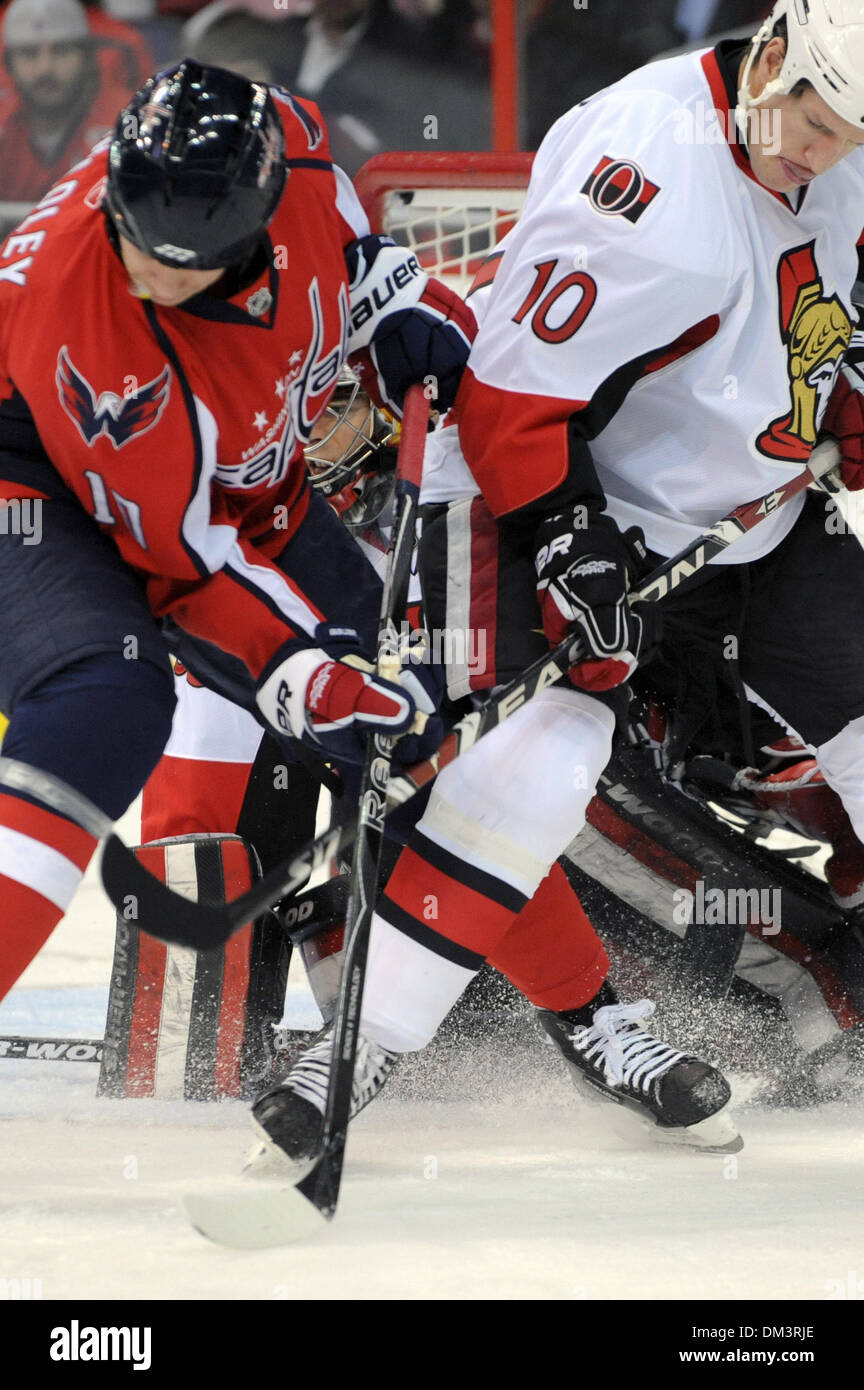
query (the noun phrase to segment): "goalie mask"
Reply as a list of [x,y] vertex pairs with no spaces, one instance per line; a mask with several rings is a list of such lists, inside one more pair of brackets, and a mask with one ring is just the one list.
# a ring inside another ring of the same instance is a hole
[[387,414],[375,407],[364,393],[353,371],[343,368],[333,396],[327,408],[313,427],[313,436],[304,453],[311,484],[329,503],[350,528],[368,526],[379,518],[391,500],[395,479],[396,425]]

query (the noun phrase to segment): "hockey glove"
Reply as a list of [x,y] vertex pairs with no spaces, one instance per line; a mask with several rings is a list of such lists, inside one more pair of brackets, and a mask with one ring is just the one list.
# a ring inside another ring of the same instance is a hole
[[453,404],[477,327],[473,312],[446,284],[428,278],[413,253],[383,237],[367,236],[349,245],[345,254],[350,280],[352,326],[348,344],[349,362],[360,378],[364,390],[375,404],[400,417],[407,386],[417,383],[425,386],[434,410],[443,413]]
[[861,490],[864,486],[864,375],[858,366],[844,365],[838,374],[822,423],[819,436],[820,442],[827,436],[835,438],[841,451],[841,475],[843,484],[851,491]]
[[[368,734],[379,733],[395,738],[413,731],[418,712],[427,716],[434,713],[435,702],[414,669],[400,671],[399,683],[376,676],[374,665],[359,654],[360,636],[351,629],[337,629],[325,624],[316,629],[315,636],[323,645],[296,650],[264,672],[255,700],[267,724],[279,735],[300,739],[328,757],[352,763],[363,763]],[[429,738],[434,738],[441,731],[436,727],[429,727]]]
[[573,666],[568,673],[573,684],[589,691],[605,691],[624,683],[659,636],[659,614],[653,605],[638,605],[632,610],[626,599],[631,580],[638,574],[645,557],[644,538],[637,527],[622,534],[611,517],[589,512],[587,525],[576,524],[584,517],[584,507],[571,514],[556,515],[541,523],[536,539],[537,592],[546,636],[554,647],[571,631],[583,637],[591,656]]

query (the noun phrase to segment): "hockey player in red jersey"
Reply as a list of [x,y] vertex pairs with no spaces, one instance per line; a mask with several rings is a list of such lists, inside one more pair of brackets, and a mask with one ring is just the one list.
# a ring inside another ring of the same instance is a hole
[[[571,671],[571,687],[547,689],[439,775],[429,804],[378,905],[372,933],[355,1101],[358,1109],[378,1091],[401,1052],[423,1046],[483,960],[499,956],[520,907],[579,828],[603,767],[630,674],[657,637],[655,608],[630,609],[627,588],[646,561],[678,552],[714,521],[800,472],[823,429],[841,439],[846,485],[861,487],[862,397],[850,358],[864,195],[864,0],[781,1],[751,44],[735,43],[649,65],[580,104],[553,126],[537,154],[522,218],[481,272],[486,306],[453,414],[459,438],[424,481],[427,501],[455,499],[424,531],[424,542],[446,558],[442,611],[467,613],[487,634],[486,686],[505,679],[571,630],[583,637],[590,655]],[[827,781],[841,796],[859,840],[864,839],[864,556],[856,539],[826,525],[825,496],[813,493],[770,516],[663,607],[666,649],[677,671],[716,675],[770,708],[813,749]],[[560,1051],[590,1082],[663,1118],[664,1082],[677,1065],[654,1053],[633,1014],[602,995],[579,1010],[551,1004],[541,1021]],[[253,1110],[266,1139],[297,1159],[310,1155],[330,1061],[326,1037]]]
[[[0,775],[0,997],[11,986],[60,918],[95,847],[94,826],[123,812],[155,766],[169,733],[174,700],[168,645],[198,677],[253,713],[275,736],[301,739],[322,756],[360,760],[369,730],[405,733],[419,708],[433,710],[420,672],[395,686],[353,663],[375,655],[381,583],[332,512],[308,487],[302,451],[317,416],[326,408],[347,354],[365,370],[371,387],[398,413],[407,385],[434,375],[443,407],[452,402],[474,329],[471,311],[387,239],[372,235],[349,181],[329,160],[326,134],[314,106],[232,74],[186,61],[151,80],[119,117],[115,135],[51,190],[0,250],[0,488],[6,509],[0,542],[0,566],[8,596],[0,626],[0,705],[11,717]],[[91,804],[83,830],[58,782]],[[54,799],[37,773],[50,773]]]

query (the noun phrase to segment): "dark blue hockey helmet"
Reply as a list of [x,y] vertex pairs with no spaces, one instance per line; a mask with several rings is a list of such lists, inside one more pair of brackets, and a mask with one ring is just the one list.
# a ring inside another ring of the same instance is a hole
[[277,208],[286,180],[283,128],[278,111],[267,87],[222,69],[186,60],[148,80],[119,116],[110,150],[105,208],[116,230],[146,254],[167,265],[205,270],[241,263],[254,249]]

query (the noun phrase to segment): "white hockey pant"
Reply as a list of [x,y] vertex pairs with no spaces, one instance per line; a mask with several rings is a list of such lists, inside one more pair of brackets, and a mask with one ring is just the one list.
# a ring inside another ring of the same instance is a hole
[[[543,691],[439,774],[426,812],[417,828],[438,845],[531,898],[550,868],[585,823],[585,814],[599,776],[610,757],[615,718],[606,706],[574,688],[556,687]],[[398,1052],[425,1047],[476,972],[433,952],[374,914],[361,1027],[382,1045]]]
[[864,844],[864,715],[848,723],[835,737],[816,748],[816,758],[827,782],[839,794],[858,838]]

